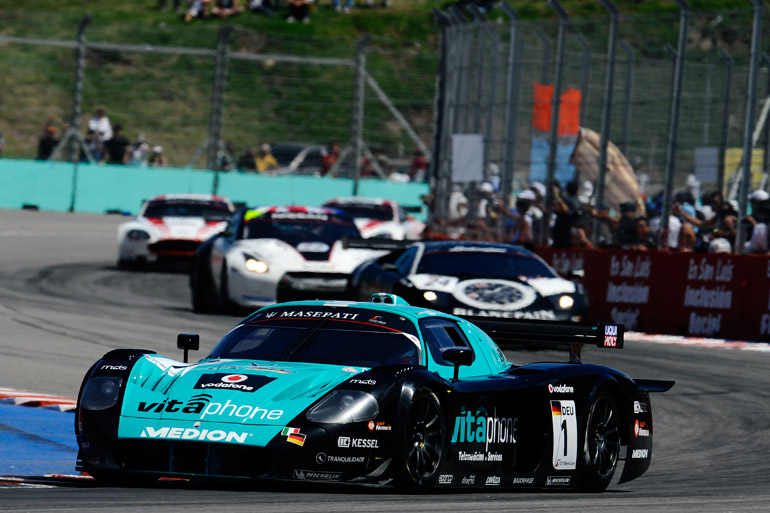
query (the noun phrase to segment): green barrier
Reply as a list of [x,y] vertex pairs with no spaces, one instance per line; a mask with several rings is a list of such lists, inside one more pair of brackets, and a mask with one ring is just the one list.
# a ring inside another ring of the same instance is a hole
[[[177,193],[212,193],[216,175],[213,171],[187,168],[148,168],[128,166],[100,165],[9,159],[0,159],[0,208],[18,209],[27,206],[42,210],[99,213],[114,211],[137,213],[142,201],[155,195]],[[330,198],[352,195],[353,180],[292,175],[273,176],[236,172],[219,173],[218,193],[234,201],[254,205],[281,205],[290,204],[318,206]],[[419,197],[428,192],[428,185],[420,183],[401,184],[373,179],[364,179],[359,182],[360,196],[387,198],[408,207],[421,205]]]

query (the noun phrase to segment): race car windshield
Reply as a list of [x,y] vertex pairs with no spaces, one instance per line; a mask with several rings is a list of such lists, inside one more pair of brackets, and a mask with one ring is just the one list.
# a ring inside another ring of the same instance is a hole
[[420,364],[420,350],[416,339],[402,332],[358,322],[310,319],[303,319],[290,322],[270,320],[265,320],[239,326],[226,335],[207,358],[248,359],[270,361],[289,361],[367,367],[389,364]]
[[503,252],[447,251],[425,253],[422,257],[415,273],[420,274],[432,274],[461,277],[509,279],[546,277],[550,278],[558,276],[554,272],[539,260],[533,257],[522,255],[515,255]]
[[282,219],[278,220],[264,219],[258,219],[246,223],[244,238],[249,239],[271,238],[282,240],[295,246],[301,242],[308,241],[318,241],[330,244],[345,237],[352,238],[360,238],[360,233],[353,223],[323,222],[308,220],[292,220]]
[[144,217],[151,218],[174,217],[200,217],[212,220],[225,220],[232,216],[227,204],[214,202],[183,202],[155,201],[149,203],[144,213]]
[[359,219],[368,219],[384,221],[391,221],[394,219],[394,215],[392,207],[385,205],[369,205],[347,204],[330,204],[330,208],[337,208],[344,211],[353,217]]

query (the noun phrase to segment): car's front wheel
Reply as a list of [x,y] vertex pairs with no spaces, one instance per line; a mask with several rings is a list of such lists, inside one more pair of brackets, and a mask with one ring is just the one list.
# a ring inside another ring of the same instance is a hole
[[403,490],[412,491],[424,490],[433,487],[436,483],[444,461],[446,452],[446,423],[441,405],[435,394],[427,389],[421,389],[414,394],[406,415],[404,444],[398,459],[398,470],[395,477],[397,486]]
[[617,404],[613,396],[607,390],[599,390],[591,400],[585,426],[582,460],[581,488],[589,492],[600,492],[607,488],[611,481],[616,468],[621,447],[621,424]]

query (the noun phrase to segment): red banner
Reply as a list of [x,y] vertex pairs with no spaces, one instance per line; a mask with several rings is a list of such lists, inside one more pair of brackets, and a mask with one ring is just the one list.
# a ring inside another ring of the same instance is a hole
[[770,340],[770,257],[757,255],[741,256],[722,254],[643,252],[616,250],[558,250],[551,248],[540,248],[537,252],[561,274],[574,270],[584,270],[583,282],[589,297],[589,322],[603,321],[624,324],[626,329],[655,333],[747,340]]

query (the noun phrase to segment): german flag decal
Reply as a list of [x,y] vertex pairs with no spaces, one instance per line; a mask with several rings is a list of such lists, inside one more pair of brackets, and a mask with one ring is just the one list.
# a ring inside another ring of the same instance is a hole
[[298,428],[285,427],[281,433],[282,436],[286,436],[288,442],[295,444],[299,446],[303,446],[306,438],[306,435],[300,433],[300,429]]
[[559,401],[551,401],[552,413],[554,415],[560,416],[561,414],[561,406]]

